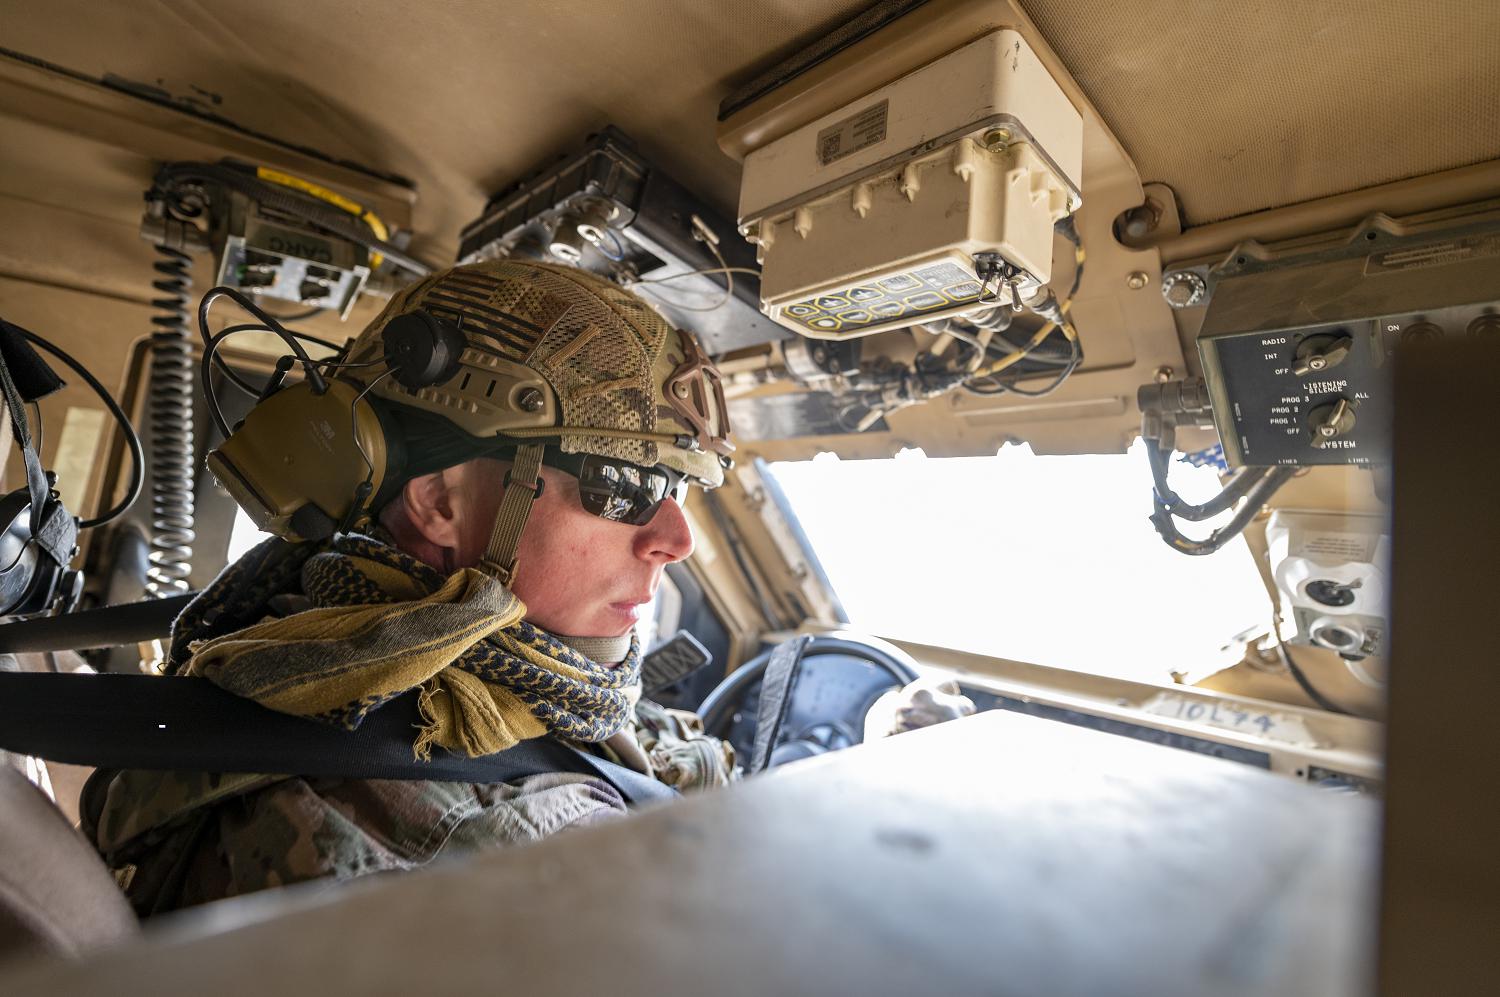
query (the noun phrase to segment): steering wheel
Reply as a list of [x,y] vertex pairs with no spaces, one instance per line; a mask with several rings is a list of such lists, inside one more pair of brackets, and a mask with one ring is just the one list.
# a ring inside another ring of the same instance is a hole
[[[884,641],[846,632],[814,636],[804,651],[802,670],[789,694],[791,702],[769,765],[777,765],[862,743],[865,714],[882,694],[915,681],[918,676],[914,661],[902,650]],[[698,708],[706,733],[731,742],[740,758],[750,759],[756,731],[761,687],[773,651],[769,649],[735,670],[710,692]]]

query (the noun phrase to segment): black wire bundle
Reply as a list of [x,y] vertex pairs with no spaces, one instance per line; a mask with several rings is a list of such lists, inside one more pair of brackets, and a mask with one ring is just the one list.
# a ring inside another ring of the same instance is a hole
[[[96,393],[121,429],[131,456],[131,475],[126,494],[111,508],[92,518],[80,520],[78,526],[80,530],[105,525],[122,515],[136,500],[143,490],[145,461],[139,436],[123,410],[104,386],[77,360],[59,347],[42,337],[13,323],[5,323],[29,342],[51,354],[70,368]],[[40,440],[36,447],[40,451]]]
[[1041,389],[1022,389],[1015,385],[1022,377],[1016,377],[1000,383],[1004,391],[1025,397],[1043,397],[1056,391],[1076,369],[1082,359],[1081,345],[1074,339],[1071,343],[1072,349],[1070,359],[1053,380]]
[[[302,363],[308,379],[319,394],[326,390],[326,382],[319,369],[320,364],[308,355],[299,340],[306,340],[334,349],[338,348],[324,340],[287,330],[246,296],[233,288],[219,286],[208,291],[199,304],[198,315],[199,330],[205,344],[202,361],[202,388],[215,426],[224,438],[230,436],[230,429],[218,405],[210,374],[216,359],[228,378],[241,389],[259,396],[264,393],[265,388],[257,388],[237,377],[217,355],[218,347],[230,336],[247,331],[265,331],[278,335],[290,346],[296,362]],[[260,322],[232,326],[212,336],[208,330],[208,316],[213,303],[222,297],[227,297]],[[277,371],[285,372],[279,363]]]
[[[1076,369],[1082,358],[1081,346],[1075,339],[1064,346],[1052,345],[1053,336],[1049,336],[1046,340],[1026,351],[1024,362],[1042,366],[1043,370],[1031,369],[1018,371],[1003,379],[993,376],[974,377],[964,382],[962,387],[971,394],[990,396],[1008,393],[1029,397],[1040,397],[1055,391]],[[1025,348],[1024,344],[1011,339],[1002,331],[995,331],[992,336],[986,355],[996,350],[1003,356]],[[1020,381],[1046,372],[1046,368],[1061,368],[1054,380],[1041,389],[1021,389],[1016,386]]]
[[[232,384],[248,394],[258,398],[265,392],[267,385],[255,385],[236,374],[225,359],[215,351],[214,360],[216,368]],[[276,332],[260,323],[246,323],[229,327],[221,331],[220,336],[227,338],[231,335],[243,332]],[[296,331],[284,330],[297,339],[336,351],[341,350],[338,345],[326,340]],[[327,366],[326,362],[317,360],[318,366]],[[298,358],[291,356],[293,362]]]
[[[1167,485],[1168,454],[1155,439],[1143,438],[1153,479],[1153,513],[1150,520],[1158,533],[1167,544],[1182,553],[1197,556],[1214,553],[1235,536],[1239,535],[1264,504],[1296,471],[1296,467],[1242,468],[1215,498],[1198,505],[1187,504]],[[1242,498],[1243,503],[1230,521],[1201,541],[1184,536],[1177,528],[1176,518],[1200,522],[1226,511]]]
[[1321,708],[1329,712],[1345,715],[1354,715],[1348,710],[1338,706],[1317,690],[1291,656],[1288,650],[1278,636],[1276,641],[1277,653],[1289,673],[1306,695]]
[[1209,501],[1198,505],[1188,504],[1170,488],[1167,482],[1169,455],[1155,440],[1144,440],[1156,494],[1162,504],[1172,516],[1194,522],[1200,522],[1226,511],[1269,473],[1270,468],[1242,468],[1220,492]]
[[[1023,389],[1016,386],[1020,381],[1042,373],[1035,370],[1018,371],[1003,379],[992,376],[974,378],[961,385],[971,394],[989,396],[1010,393],[1029,398],[1043,397],[1055,392],[1074,372],[1082,361],[1082,349],[1075,330],[1061,350],[1044,340],[1028,349],[1023,344],[1011,341],[1004,334],[1009,325],[1008,320],[999,326],[988,326],[994,330],[991,343],[1007,347],[1006,354],[1025,349],[1024,362],[1062,367],[1055,378],[1040,389]],[[1060,302],[1048,295],[1047,305],[1037,305],[1033,310],[1058,326],[1059,330],[1069,323],[1067,308],[1080,287],[1085,267],[1086,257],[1073,215],[1068,215],[1055,224],[1054,229],[1075,247],[1075,269],[1069,289]]]

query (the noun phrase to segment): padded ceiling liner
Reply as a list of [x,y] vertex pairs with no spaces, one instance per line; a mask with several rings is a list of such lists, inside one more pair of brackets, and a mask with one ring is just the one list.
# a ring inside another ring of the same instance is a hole
[[[0,26],[4,46],[92,75],[114,74],[208,103],[231,120],[414,179],[419,188],[417,249],[432,259],[451,258],[459,228],[477,214],[485,195],[612,121],[638,140],[646,154],[727,212],[736,204],[738,167],[719,152],[714,139],[716,105],[731,90],[869,6],[867,0],[562,0],[558,2],[223,0],[2,0]],[[1479,0],[1264,0],[1190,3],[1176,0],[1021,0],[1136,161],[1143,180],[1167,182],[1177,193],[1191,225],[1500,156],[1500,1]]]
[[[113,74],[201,102],[234,122],[412,179],[418,188],[416,251],[434,262],[453,258],[462,226],[477,216],[488,193],[578,145],[587,134],[613,122],[637,141],[646,156],[733,216],[740,169],[716,147],[715,116],[721,98],[776,59],[785,58],[864,9],[870,0],[757,0],[753,3],[688,0],[134,0],[0,0],[0,45],[92,76]],[[138,215],[139,199],[134,196],[124,210]]]
[[1194,225],[1500,157],[1500,2],[1490,0],[1215,0],[1020,0],[1136,163],[1143,181],[1168,183],[1178,195],[1186,224]]

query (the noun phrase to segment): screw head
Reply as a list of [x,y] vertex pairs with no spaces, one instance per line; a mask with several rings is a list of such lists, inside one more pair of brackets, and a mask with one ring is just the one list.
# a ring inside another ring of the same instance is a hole
[[535,388],[526,388],[521,391],[517,398],[518,407],[525,412],[532,413],[538,412],[544,407],[545,401],[541,391]]
[[1010,144],[1013,138],[1013,134],[1010,129],[1002,127],[989,130],[983,135],[982,142],[983,146],[989,151],[995,152],[1002,151]]
[[683,381],[679,381],[672,386],[673,393],[680,398],[687,398],[690,392],[689,385]]
[[1150,279],[1148,274],[1143,271],[1133,271],[1127,276],[1126,281],[1128,287],[1133,290],[1137,290],[1145,288],[1148,284]]
[[1189,307],[1202,301],[1207,291],[1206,283],[1200,275],[1191,271],[1182,270],[1169,273],[1163,279],[1161,285],[1161,293],[1169,305],[1175,308]]
[[1165,383],[1171,380],[1175,370],[1169,366],[1160,366],[1154,372],[1154,378],[1157,383]]
[[1308,359],[1308,367],[1312,370],[1317,371],[1321,371],[1327,366],[1327,362],[1325,358],[1321,356],[1316,356]]

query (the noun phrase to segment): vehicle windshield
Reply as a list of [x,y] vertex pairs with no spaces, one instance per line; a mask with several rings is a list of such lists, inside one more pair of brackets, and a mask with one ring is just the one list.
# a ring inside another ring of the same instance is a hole
[[[1171,683],[1174,671],[1200,677],[1240,660],[1234,637],[1269,629],[1271,602],[1243,537],[1209,556],[1187,557],[1165,546],[1149,524],[1151,476],[1140,442],[1123,455],[1037,456],[1026,445],[1004,447],[995,457],[931,458],[913,449],[889,459],[843,460],[828,452],[812,460],[769,464],[855,629],[888,637],[1137,681]],[[1188,501],[1202,501],[1221,487],[1214,467],[1174,466],[1172,484]],[[1198,524],[1205,535],[1219,520]]]
[[[1150,476],[1139,442],[1123,455],[1037,456],[1026,445],[1008,446],[988,457],[932,458],[912,449],[888,459],[846,460],[827,452],[811,460],[768,464],[856,631],[1139,682],[1171,683],[1175,672],[1195,680],[1240,660],[1237,639],[1267,632],[1272,606],[1243,537],[1210,556],[1186,557],[1163,544],[1148,521]],[[1180,464],[1172,469],[1173,487],[1191,502],[1211,497],[1221,486],[1215,467]],[[237,509],[226,560],[232,561],[268,536]],[[1228,518],[1227,513],[1198,527],[1205,534]]]

